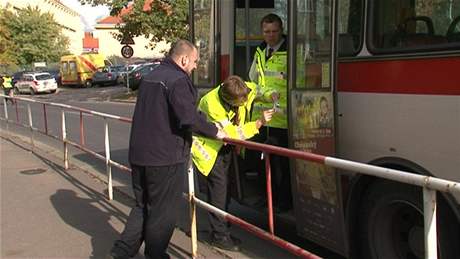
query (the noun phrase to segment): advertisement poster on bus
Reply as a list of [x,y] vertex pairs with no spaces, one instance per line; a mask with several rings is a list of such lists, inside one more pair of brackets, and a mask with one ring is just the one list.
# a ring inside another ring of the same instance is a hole
[[[293,180],[293,184],[297,194],[295,197],[296,216],[299,220],[299,232],[310,238],[320,241],[327,241],[329,243],[339,245],[342,237],[342,227],[339,225],[341,221],[341,213],[337,179],[334,169],[323,165],[298,159],[293,161],[295,176]],[[335,149],[333,99],[331,92],[297,90],[293,90],[291,95],[292,119],[292,144],[294,149],[327,156],[334,155]],[[322,213],[314,213],[320,211]]]

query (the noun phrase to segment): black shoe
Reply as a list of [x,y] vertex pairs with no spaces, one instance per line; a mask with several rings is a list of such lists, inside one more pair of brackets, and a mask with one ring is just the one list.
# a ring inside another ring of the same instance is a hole
[[241,239],[238,238],[234,236],[230,235],[230,237],[235,245],[239,246],[239,244],[240,246],[242,242]]
[[235,238],[227,237],[218,238],[212,237],[211,240],[211,245],[224,250],[231,251],[235,252],[240,251],[239,245],[235,243],[239,241],[241,244],[241,241],[240,240]]

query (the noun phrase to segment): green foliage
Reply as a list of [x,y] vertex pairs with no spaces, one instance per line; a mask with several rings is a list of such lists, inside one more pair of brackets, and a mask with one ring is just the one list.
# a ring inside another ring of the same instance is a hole
[[12,39],[11,31],[9,27],[5,26],[7,22],[12,19],[12,13],[7,11],[4,9],[0,9],[0,62],[4,67],[9,65],[16,64],[16,57],[14,54],[16,51],[16,47]]
[[66,37],[62,35],[61,28],[55,21],[53,15],[49,13],[41,13],[37,6],[34,8],[30,7],[18,10],[14,13],[6,10],[2,10],[0,22],[0,27],[2,32],[0,37],[8,39],[11,44],[6,47],[6,52],[14,53],[14,57],[10,57],[10,61],[16,64],[23,66],[29,65],[34,62],[57,62],[61,56],[67,52],[69,41]]
[[115,37],[120,41],[125,37],[133,37],[143,36],[150,39],[150,47],[154,47],[157,42],[163,41],[172,42],[180,38],[189,38],[188,18],[189,10],[189,0],[153,0],[151,4],[151,10],[146,12],[143,9],[145,1],[111,0],[78,0],[83,4],[99,5],[104,4],[108,5],[111,10],[110,15],[115,16],[120,14],[122,9],[131,5],[132,10],[128,13],[121,16],[123,24],[118,25],[119,32]]

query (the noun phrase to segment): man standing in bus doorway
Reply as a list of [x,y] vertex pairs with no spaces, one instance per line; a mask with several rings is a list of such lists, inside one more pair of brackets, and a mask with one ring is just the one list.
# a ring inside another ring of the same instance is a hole
[[[261,19],[261,28],[264,40],[257,48],[255,53],[253,62],[250,69],[249,76],[250,80],[258,85],[258,95],[254,103],[252,114],[253,118],[259,118],[262,111],[271,107],[276,109],[272,120],[260,130],[261,134],[252,140],[256,141],[288,148],[287,111],[287,37],[283,33],[283,26],[281,18],[275,14],[268,14]],[[290,178],[289,161],[287,157],[273,155],[271,158],[271,166],[274,177],[272,183],[274,204],[280,211],[288,211],[292,206],[292,195],[290,191]]]
[[[226,133],[231,138],[244,140],[252,137],[259,132],[260,128],[271,120],[273,113],[273,109],[265,110],[261,117],[251,122],[249,116],[252,104],[256,95],[256,85],[251,82],[244,82],[239,76],[230,76],[221,84],[202,97],[199,104],[198,109],[207,115],[208,121],[219,125]],[[199,176],[206,184],[204,192],[207,193],[210,204],[222,210],[227,211],[229,198],[228,193],[228,175],[233,153],[236,149],[231,145],[226,145],[221,141],[204,137],[194,136],[192,148],[192,158],[195,166],[201,174]],[[230,235],[229,229],[226,221],[213,213],[209,212],[209,220],[212,231],[210,237],[210,243],[219,248],[232,251],[238,251],[240,240]]]
[[190,76],[192,71],[196,68],[199,57],[196,47],[190,42],[186,40],[179,40],[172,46],[168,57],[154,70],[148,74],[142,79],[134,112],[132,123],[129,147],[129,161],[132,171],[132,182],[133,190],[136,200],[136,206],[131,210],[124,230],[120,239],[115,242],[110,254],[110,258],[130,258],[137,254],[141,245],[145,240],[145,258],[159,259],[170,258],[166,251],[173,233],[180,207],[181,196],[191,149],[192,133],[220,139],[226,136],[224,132],[220,130],[213,124],[207,121],[206,116],[196,110],[197,91],[193,85]]

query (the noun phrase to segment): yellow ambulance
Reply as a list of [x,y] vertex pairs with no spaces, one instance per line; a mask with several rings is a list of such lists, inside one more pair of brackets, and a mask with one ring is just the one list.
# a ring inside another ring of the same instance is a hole
[[104,55],[96,53],[87,53],[79,55],[66,55],[61,57],[60,62],[60,69],[62,85],[75,85],[87,87],[91,87],[93,74],[99,69],[101,69],[107,65],[111,65],[109,61],[105,59]]

